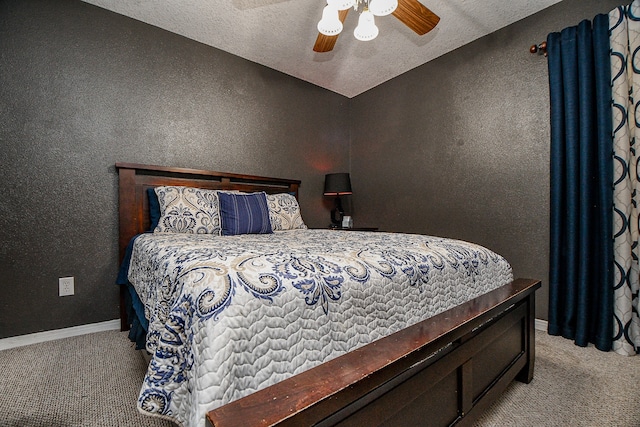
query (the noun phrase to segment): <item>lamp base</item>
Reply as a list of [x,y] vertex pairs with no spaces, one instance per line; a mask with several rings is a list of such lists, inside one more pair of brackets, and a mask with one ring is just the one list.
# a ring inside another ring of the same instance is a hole
[[340,227],[342,224],[342,220],[344,215],[344,211],[342,207],[342,203],[339,194],[335,199],[335,206],[331,211],[331,220],[332,224],[336,227]]
[[342,224],[342,220],[344,216],[344,211],[337,207],[331,210],[331,218],[332,226],[337,228],[341,226]]

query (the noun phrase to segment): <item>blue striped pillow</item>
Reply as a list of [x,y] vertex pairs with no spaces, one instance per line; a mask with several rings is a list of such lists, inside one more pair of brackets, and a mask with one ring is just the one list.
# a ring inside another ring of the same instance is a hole
[[265,192],[246,194],[238,194],[219,192],[218,194],[222,226],[222,235],[257,234],[270,234],[272,231]]

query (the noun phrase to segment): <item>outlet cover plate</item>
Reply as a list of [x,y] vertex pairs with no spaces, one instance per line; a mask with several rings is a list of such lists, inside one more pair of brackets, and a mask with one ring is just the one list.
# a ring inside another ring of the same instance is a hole
[[61,277],[63,278],[59,278],[59,296],[67,296],[74,295],[74,277]]

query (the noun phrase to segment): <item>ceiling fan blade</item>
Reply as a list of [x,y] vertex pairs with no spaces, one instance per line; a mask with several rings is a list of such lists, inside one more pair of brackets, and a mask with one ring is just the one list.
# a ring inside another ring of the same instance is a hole
[[[314,46],[313,49],[316,52],[327,52],[331,51],[334,47],[337,41],[338,35],[333,36],[329,36],[319,33]],[[343,24],[350,9],[350,8],[339,11],[339,19]]]
[[440,19],[437,15],[427,8],[417,0],[398,0],[398,6],[393,13],[394,16],[419,35],[423,35],[432,30],[438,23]]

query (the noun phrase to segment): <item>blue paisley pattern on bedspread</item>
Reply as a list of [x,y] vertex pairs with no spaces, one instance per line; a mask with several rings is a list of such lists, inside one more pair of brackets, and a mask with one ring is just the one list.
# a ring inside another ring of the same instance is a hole
[[294,230],[266,235],[223,236],[178,234],[145,234],[136,239],[128,276],[145,306],[145,314],[149,321],[147,349],[153,356],[139,397],[139,406],[145,413],[166,417],[184,425],[203,426],[206,411],[232,401],[483,294],[512,280],[511,267],[502,257],[483,247],[462,241],[426,236],[389,233],[340,232],[325,230]]

